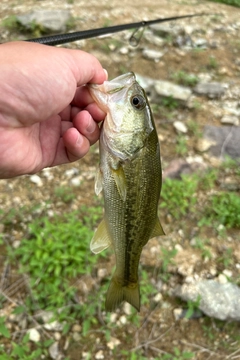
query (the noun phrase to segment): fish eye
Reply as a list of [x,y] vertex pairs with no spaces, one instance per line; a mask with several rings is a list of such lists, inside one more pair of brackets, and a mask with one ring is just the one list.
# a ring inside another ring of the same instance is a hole
[[133,95],[131,98],[131,102],[132,106],[138,110],[142,110],[146,105],[146,101],[144,97],[140,95]]

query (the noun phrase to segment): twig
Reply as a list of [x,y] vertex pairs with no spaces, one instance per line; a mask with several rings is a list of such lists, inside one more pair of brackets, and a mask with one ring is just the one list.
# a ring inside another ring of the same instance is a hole
[[240,355],[236,356],[238,357],[234,356],[235,355],[240,352],[240,349],[238,349],[236,350],[231,354],[226,357],[226,359],[235,359],[240,358]]
[[219,354],[215,352],[210,350],[211,349],[206,348],[203,346],[187,342],[188,341],[181,341],[182,344],[187,345],[200,350],[200,352],[207,352],[212,355],[219,355]]
[[147,341],[146,342],[139,345],[134,348],[133,348],[129,351],[134,351],[144,347],[148,347],[147,346],[154,343],[158,341],[168,333],[173,327],[173,325],[169,328],[162,334],[156,338],[151,340]]

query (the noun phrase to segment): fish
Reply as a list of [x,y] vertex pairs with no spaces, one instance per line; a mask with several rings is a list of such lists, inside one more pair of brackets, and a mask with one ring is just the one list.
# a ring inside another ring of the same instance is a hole
[[89,247],[93,253],[97,254],[112,246],[114,250],[116,262],[116,268],[107,291],[105,305],[106,311],[114,311],[125,301],[132,305],[136,310],[140,312],[140,292],[138,270],[141,253],[145,244],[153,237],[164,235],[163,229],[158,217],[158,204],[161,190],[162,178],[159,141],[150,106],[146,94],[137,81],[134,72],[128,72],[102,84],[91,84],[87,85],[91,95],[100,108],[107,114],[101,126],[99,143],[100,161],[95,183],[95,191],[98,196],[103,191],[104,205],[104,216],[93,236]]

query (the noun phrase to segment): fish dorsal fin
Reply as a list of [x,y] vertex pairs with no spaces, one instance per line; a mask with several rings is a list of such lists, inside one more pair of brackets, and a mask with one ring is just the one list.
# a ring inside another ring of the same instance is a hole
[[97,196],[100,194],[103,188],[103,176],[101,170],[99,169],[96,174],[95,181],[95,192]]
[[158,218],[157,217],[154,228],[150,236],[150,239],[154,237],[165,235],[164,231]]
[[119,195],[124,202],[126,199],[127,192],[126,179],[124,171],[122,166],[120,164],[119,167],[116,169],[111,168],[112,175],[117,187]]
[[108,248],[111,244],[111,239],[108,233],[105,221],[105,219],[103,219],[99,225],[91,241],[90,245],[90,249],[93,253],[97,254]]

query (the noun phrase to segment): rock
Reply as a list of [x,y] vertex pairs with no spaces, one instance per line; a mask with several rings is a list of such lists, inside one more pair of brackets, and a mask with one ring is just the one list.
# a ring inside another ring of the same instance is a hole
[[71,16],[70,12],[67,10],[63,10],[57,9],[59,10],[34,10],[31,12],[22,15],[18,15],[17,17],[17,21],[23,26],[27,29],[31,31],[33,24],[37,25],[41,28],[46,31],[57,32],[62,32],[66,31],[66,26],[68,21],[70,20]]
[[45,323],[43,326],[46,330],[53,331],[62,331],[64,326],[64,324],[57,321],[52,321],[54,322]]
[[153,34],[152,31],[149,31],[145,30],[144,34],[144,38],[149,42],[152,44],[160,47],[164,45],[165,41],[161,38]]
[[206,49],[208,47],[208,43],[206,39],[202,38],[199,38],[193,41],[193,47],[204,49]]
[[151,102],[157,104],[161,104],[163,96],[164,97],[171,97],[176,100],[183,103],[184,104],[188,101],[192,93],[191,89],[188,88],[180,85],[175,84],[171,82],[162,80],[156,80],[149,77],[141,76],[140,74],[136,74],[136,78],[139,83],[144,89],[147,95]]
[[164,169],[163,174],[163,179],[169,178],[174,179],[181,179],[182,175],[189,174],[201,171],[201,172],[206,170],[207,166],[206,165],[203,161],[201,157],[194,157],[189,157],[188,156],[187,161],[182,159],[175,159],[170,162],[168,166]]
[[41,337],[40,334],[37,329],[33,328],[29,329],[27,332],[29,335],[29,340],[36,343],[40,341]]
[[42,180],[38,175],[35,174],[30,176],[30,181],[40,187],[43,185]]
[[66,170],[64,173],[67,178],[71,178],[79,174],[79,169],[78,169],[74,167],[73,168]]
[[153,301],[156,303],[160,303],[162,301],[163,297],[161,293],[160,292],[158,293],[154,296]]
[[180,179],[181,177],[182,172],[187,168],[189,168],[189,165],[185,160],[181,159],[174,159],[169,163],[168,167],[164,169],[163,174],[163,179],[168,178],[166,177],[173,179]]
[[173,310],[173,314],[176,321],[177,321],[184,317],[184,309],[180,308],[176,308]]
[[164,54],[165,53],[156,50],[150,49],[144,49],[142,53],[143,57],[150,60],[155,60],[153,61],[158,62],[160,59]]
[[74,324],[72,328],[72,331],[75,332],[79,332],[80,333],[82,329],[81,325],[77,324]]
[[186,126],[183,122],[179,121],[175,121],[173,124],[174,127],[177,131],[178,132],[186,134],[188,130]]
[[58,342],[55,342],[49,347],[48,352],[49,350],[49,356],[50,354],[51,359],[59,359],[59,347]]
[[75,187],[79,187],[81,185],[82,177],[80,176],[77,176],[73,177],[70,181],[71,185],[73,185]]
[[229,282],[222,284],[214,280],[203,280],[190,284],[185,284],[181,286],[176,287],[174,291],[175,295],[186,301],[197,301],[200,295],[199,308],[200,310],[207,315],[221,320],[229,320],[240,321],[240,288],[236,285]]
[[224,157],[228,156],[236,160],[240,158],[240,127],[234,126],[212,126],[208,125],[204,127],[203,137],[206,141],[210,141],[215,142],[209,149],[208,147],[208,152],[212,155],[217,158],[224,159]]
[[139,83],[141,87],[143,87],[146,91],[150,91],[150,89],[154,86],[155,80],[149,77],[143,76],[139,75],[141,74],[135,73],[136,79]]
[[104,355],[103,350],[99,350],[95,355],[95,358],[96,360],[100,360],[104,359]]
[[107,344],[108,348],[112,350],[121,343],[120,340],[114,337],[111,337],[109,342]]
[[[189,88],[174,84],[174,83],[166,81],[158,80],[154,82],[154,89],[157,95],[163,97],[171,97],[174,99],[185,103],[186,102],[188,101],[192,93],[192,92]],[[158,104],[159,102],[159,98],[157,102]]]
[[181,33],[184,34],[184,28],[178,25],[171,23],[166,24],[168,23],[163,24],[159,23],[160,24],[154,24],[149,26],[150,29],[159,36],[162,37],[176,36],[177,35]]
[[216,142],[212,140],[201,138],[199,139],[198,139],[196,144],[195,147],[196,150],[202,152],[204,152],[208,150],[213,146],[216,145]]
[[237,116],[225,115],[224,115],[221,120],[222,125],[223,124],[232,125],[238,126],[239,124],[239,120]]
[[195,86],[193,90],[196,94],[206,96],[210,98],[220,98],[225,92],[225,88],[221,83],[215,82],[210,82],[206,83],[199,83]]

